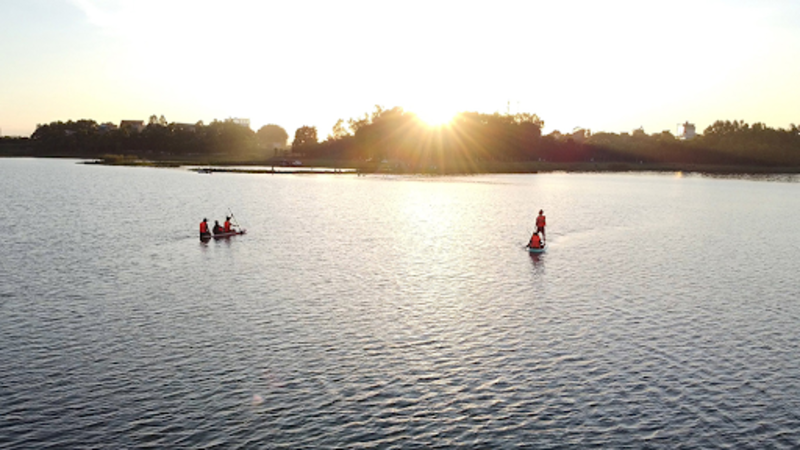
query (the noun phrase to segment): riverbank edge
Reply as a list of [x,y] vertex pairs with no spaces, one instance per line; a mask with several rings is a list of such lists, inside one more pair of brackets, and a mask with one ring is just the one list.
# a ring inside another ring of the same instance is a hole
[[569,164],[560,163],[556,164],[538,164],[534,166],[526,165],[524,167],[503,165],[499,167],[495,165],[479,167],[469,171],[419,171],[397,170],[364,170],[356,167],[346,166],[338,168],[327,165],[312,165],[313,169],[295,168],[291,170],[231,168],[209,165],[199,166],[193,170],[203,173],[239,173],[262,174],[351,174],[367,175],[371,174],[382,175],[415,175],[448,176],[494,174],[522,174],[555,173],[561,172],[568,173],[695,173],[715,175],[795,175],[800,174],[800,167],[738,166],[707,165],[693,164],[631,164],[609,163],[589,164],[583,163]]
[[[110,164],[114,165],[143,165],[159,167],[197,167],[197,171],[209,173],[292,174],[335,174],[350,175],[355,174],[457,175],[502,174],[527,174],[561,172],[576,173],[666,172],[701,173],[720,175],[746,175],[750,174],[765,175],[800,174],[800,167],[750,166],[663,163],[586,162],[570,163],[535,162],[509,163],[482,163],[473,165],[467,170],[441,170],[413,171],[396,168],[376,167],[371,165],[338,160],[305,160],[304,166],[282,171],[278,165],[274,165],[269,162],[197,161],[149,161],[136,164]],[[252,165],[253,169],[241,168]],[[322,167],[329,170],[317,170]]]
[[[371,174],[444,175],[523,174],[561,172],[583,173],[588,172],[669,172],[702,173],[724,175],[745,175],[749,174],[764,175],[800,174],[800,166],[755,166],[707,164],[669,163],[587,162],[564,163],[542,162],[487,162],[475,163],[466,168],[419,171],[407,170],[401,167],[385,167],[359,162],[340,160],[303,160],[303,166],[284,171],[280,170],[281,166],[270,161],[193,160],[161,160],[129,159],[109,161],[92,158],[84,160],[83,164],[91,164],[115,166],[154,167],[167,168],[195,167],[197,171],[235,173],[296,174]],[[73,157],[35,157],[33,158],[80,159]],[[2,156],[1,158],[30,158],[30,156]],[[250,166],[255,169],[243,169]],[[322,168],[330,170],[318,170]]]

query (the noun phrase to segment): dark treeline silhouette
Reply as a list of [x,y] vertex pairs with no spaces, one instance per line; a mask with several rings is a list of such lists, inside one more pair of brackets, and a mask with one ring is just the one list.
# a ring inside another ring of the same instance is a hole
[[416,172],[481,172],[488,163],[499,162],[531,161],[537,158],[536,150],[545,150],[544,154],[554,153],[555,148],[546,148],[548,143],[542,139],[541,130],[543,123],[536,115],[527,113],[511,115],[468,113],[458,114],[448,126],[433,127],[427,126],[415,115],[400,108],[384,109],[378,106],[374,112],[359,119],[350,119],[346,128],[342,119],[333,127],[333,132],[325,141],[314,146],[304,148],[303,153],[318,158],[342,159],[372,162],[376,166],[389,163],[395,169]]
[[96,158],[105,155],[129,155],[141,158],[166,159],[177,157],[258,159],[274,155],[276,147],[284,147],[288,136],[284,129],[276,125],[266,125],[257,132],[230,120],[218,121],[205,125],[201,122],[194,124],[167,123],[165,119],[152,116],[148,124],[140,128],[130,123],[118,127],[112,124],[99,124],[92,120],[84,120],[61,122],[39,125],[31,137],[31,156],[51,156]]
[[759,122],[751,126],[741,121],[717,121],[694,139],[680,140],[668,131],[650,135],[639,129],[629,134],[595,133],[580,128],[567,135],[556,131],[547,135],[541,133],[544,122],[534,114],[499,114],[461,113],[447,126],[428,128],[413,114],[398,108],[387,110],[377,107],[375,112],[360,119],[350,119],[346,124],[340,119],[327,140],[311,148],[306,147],[303,153],[319,158],[340,158],[393,164],[395,168],[416,172],[435,171],[450,173],[480,171],[493,164],[520,162],[581,163],[625,163],[713,165],[761,167],[800,167],[800,131],[795,124],[788,129],[772,129]]
[[717,121],[704,130],[703,134],[691,140],[679,140],[666,131],[659,134],[647,135],[641,130],[637,130],[630,134],[597,133],[588,137],[585,142],[594,152],[599,161],[610,160],[633,162],[638,161],[653,163],[778,167],[800,167],[800,131],[797,126],[792,124],[788,129],[772,129],[760,123],[749,125],[741,121]]
[[[750,126],[742,121],[717,121],[692,140],[681,140],[668,131],[649,135],[642,130],[618,134],[577,129],[568,134],[556,131],[546,135],[541,134],[544,123],[536,114],[485,114],[473,112],[460,113],[447,125],[436,127],[427,126],[414,114],[400,108],[384,109],[377,105],[374,111],[360,118],[338,121],[328,138],[319,143],[316,127],[304,126],[296,130],[291,150],[292,157],[330,161],[356,165],[365,170],[383,170],[444,173],[468,173],[494,170],[498,167],[513,170],[514,165],[529,167],[550,163],[566,164],[581,163],[607,164],[612,163],[663,165],[709,165],[770,168],[775,171],[800,168],[800,131],[794,123],[787,129],[772,129],[759,122]],[[57,122],[39,126],[30,139],[0,139],[0,155],[57,156],[96,158],[105,155],[128,155],[144,159],[232,160],[262,163],[275,159],[289,135],[278,125],[268,125],[255,132],[232,121],[214,121],[206,126],[202,122],[192,125],[169,123],[153,115],[141,130],[130,126],[117,127],[88,120]]]
[[33,144],[29,138],[25,137],[7,137],[0,137],[0,156],[30,156],[33,152]]

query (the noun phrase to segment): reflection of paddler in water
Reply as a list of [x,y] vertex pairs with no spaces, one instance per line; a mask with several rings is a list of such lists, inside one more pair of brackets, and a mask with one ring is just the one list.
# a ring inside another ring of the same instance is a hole
[[211,233],[209,231],[207,220],[208,219],[204,218],[199,227],[200,237],[201,241],[203,239],[208,239],[211,237]]
[[540,210],[538,215],[536,219],[536,234],[541,233],[542,237],[542,243],[544,243],[546,239],[545,233],[546,219],[543,213],[543,210]]

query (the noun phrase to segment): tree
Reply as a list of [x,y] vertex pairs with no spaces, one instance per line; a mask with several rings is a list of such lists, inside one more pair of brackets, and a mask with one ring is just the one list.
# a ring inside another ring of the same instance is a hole
[[346,137],[351,135],[345,127],[343,119],[339,119],[333,127],[332,129],[332,133],[328,136],[327,140],[340,140]]
[[242,156],[247,155],[251,156],[256,145],[255,137],[255,133],[249,128],[227,120],[223,121],[214,120],[211,124],[204,128],[208,150],[211,153]]
[[285,148],[289,136],[285,129],[277,125],[271,124],[262,126],[257,132],[255,136],[260,147],[268,150],[272,150],[276,148]]
[[318,143],[316,127],[302,126],[296,130],[295,137],[292,146],[292,151],[299,151],[304,148],[312,147]]

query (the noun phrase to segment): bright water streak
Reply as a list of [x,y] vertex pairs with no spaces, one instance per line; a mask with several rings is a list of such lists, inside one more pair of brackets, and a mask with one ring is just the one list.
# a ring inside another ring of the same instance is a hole
[[[0,265],[0,448],[431,448],[595,447],[610,448],[797,448],[800,444],[800,262],[800,183],[650,175],[587,175],[563,174],[437,178],[336,175],[202,175],[180,170],[86,166],[69,161],[0,160],[0,213],[6,231]],[[201,245],[196,232],[200,219],[222,220],[230,206],[249,234]],[[540,206],[548,214],[548,253],[533,257],[523,250]]]

